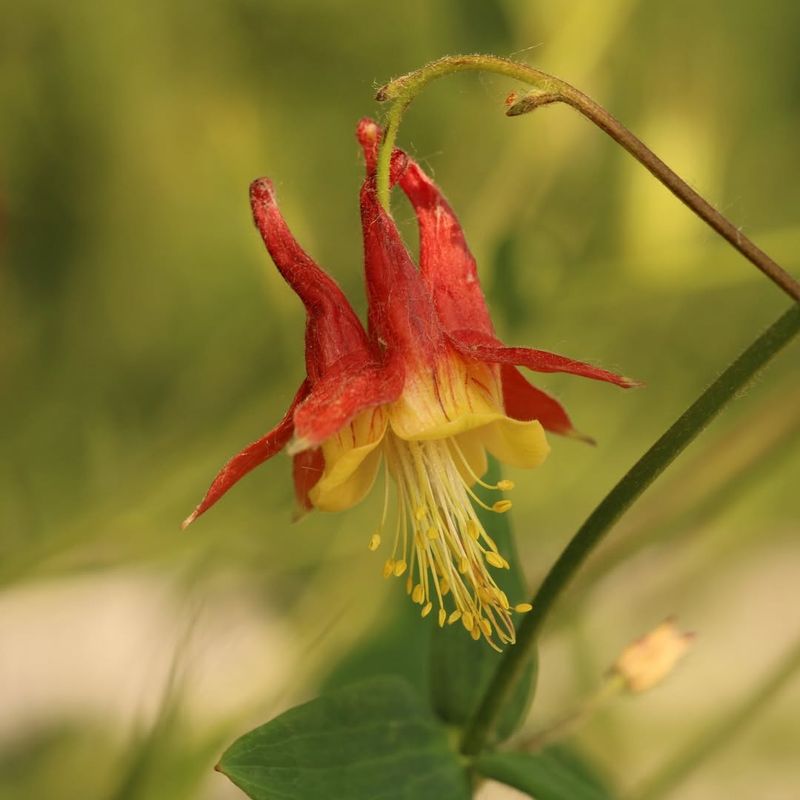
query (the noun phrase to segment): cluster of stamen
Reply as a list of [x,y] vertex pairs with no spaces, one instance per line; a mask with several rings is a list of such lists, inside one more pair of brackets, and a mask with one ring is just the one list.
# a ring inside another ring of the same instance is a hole
[[[511,501],[502,498],[489,506],[476,495],[470,484],[477,483],[488,489],[503,491],[513,489],[513,482],[506,480],[487,485],[474,473],[457,443],[453,438],[428,441],[406,441],[389,434],[383,442],[386,470],[394,480],[399,500],[393,549],[383,568],[384,577],[405,577],[405,587],[413,602],[421,606],[421,617],[427,617],[436,606],[439,627],[460,622],[474,640],[483,638],[495,649],[499,650],[494,638],[507,645],[516,641],[511,613],[530,611],[530,604],[522,603],[512,607],[506,595],[497,584],[487,568],[508,569],[509,565],[477,517],[473,503],[496,513],[503,513],[511,509]],[[387,479],[383,514],[379,529],[369,539],[369,549],[375,551],[380,546],[389,504],[389,483]]]

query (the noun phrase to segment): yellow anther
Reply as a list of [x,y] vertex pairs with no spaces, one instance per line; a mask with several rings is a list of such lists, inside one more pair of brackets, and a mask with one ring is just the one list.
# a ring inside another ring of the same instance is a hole
[[495,501],[495,503],[492,506],[492,510],[497,513],[504,513],[511,509],[512,505],[511,501],[506,499]]
[[395,567],[395,563],[392,559],[388,559],[385,563],[383,569],[383,575],[385,579],[391,576]]
[[491,605],[492,603],[493,597],[488,590],[484,588],[479,588],[478,595],[481,601],[485,605]]
[[402,559],[397,561],[394,565],[393,570],[394,576],[398,577],[402,576],[405,572],[407,568],[407,564],[405,560]]
[[446,596],[450,590],[450,585],[447,578],[442,578],[440,582],[440,591],[442,596]]
[[447,614],[444,608],[440,608],[438,615],[438,621],[439,627],[444,627],[445,623],[447,619]]
[[424,618],[428,616],[432,609],[433,605],[431,602],[428,602],[423,608],[421,612],[421,617]]
[[461,619],[464,627],[467,631],[471,631],[474,623],[474,619],[472,613],[468,612],[463,614]]
[[510,605],[506,594],[501,590],[497,589],[496,592],[497,597],[504,609],[509,609]]
[[436,528],[431,527],[427,529],[427,534],[428,539],[433,540],[437,539],[439,534]]
[[505,479],[501,479],[496,485],[498,490],[505,491],[509,491],[515,488],[515,483],[511,480]]
[[413,585],[413,578],[411,574],[409,574],[407,578],[406,585],[406,592],[410,595],[412,591]]
[[459,561],[458,567],[458,571],[462,574],[464,574],[468,571],[469,565],[468,559],[465,557],[461,557]]
[[479,625],[475,625],[470,631],[472,638],[477,641],[481,636],[481,629]]
[[373,552],[377,550],[381,542],[381,538],[380,534],[376,532],[371,535],[368,545],[368,549]]
[[531,603],[519,603],[514,606],[514,611],[521,613],[525,613],[531,611],[533,607]]
[[423,507],[417,507],[415,510],[415,517],[417,521],[421,521],[425,518],[426,514],[426,509]]
[[507,562],[497,553],[493,551],[489,551],[485,553],[485,558],[488,563],[493,566],[497,568],[504,568]]
[[492,630],[490,622],[486,618],[481,618],[479,621],[480,627],[483,632],[487,637],[491,635]]
[[467,531],[470,536],[473,540],[478,540],[480,536],[480,529],[478,525],[474,520],[470,519],[467,523]]
[[417,584],[414,588],[412,594],[412,598],[413,602],[418,603],[422,603],[424,596],[424,590],[422,584]]
[[459,610],[454,610],[449,616],[447,621],[449,625],[451,625],[459,620],[462,616],[462,612]]

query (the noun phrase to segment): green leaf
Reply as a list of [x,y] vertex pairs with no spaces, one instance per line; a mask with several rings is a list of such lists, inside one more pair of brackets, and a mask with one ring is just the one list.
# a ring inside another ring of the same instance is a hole
[[470,800],[470,782],[464,765],[451,746],[447,732],[406,682],[396,677],[381,677],[367,680],[322,696],[290,710],[237,740],[223,755],[218,768],[254,800],[408,800],[435,797],[439,800]]
[[535,754],[509,752],[487,754],[479,757],[475,765],[476,771],[484,776],[514,787],[538,800],[613,800],[614,795],[589,773],[583,764],[577,764],[572,757],[566,758],[563,753],[546,751]]
[[[482,641],[475,642],[458,624],[434,629],[431,652],[431,692],[433,708],[442,719],[453,725],[463,726],[474,712],[502,656]],[[497,583],[513,603],[527,600],[523,574],[514,543],[508,514],[499,514],[476,508],[478,515],[486,531],[496,542],[499,550],[510,564],[510,569],[494,572]],[[532,696],[537,671],[535,655],[500,716],[496,730],[497,740],[503,740],[516,730],[525,717]],[[495,483],[502,477],[497,461],[490,457],[488,471],[484,479],[488,483]],[[516,624],[520,615],[514,615]]]

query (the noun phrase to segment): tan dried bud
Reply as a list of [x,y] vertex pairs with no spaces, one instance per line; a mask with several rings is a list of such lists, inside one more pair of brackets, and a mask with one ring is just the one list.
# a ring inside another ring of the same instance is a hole
[[685,654],[694,638],[694,634],[679,631],[675,619],[669,618],[647,634],[628,645],[622,652],[612,667],[612,672],[622,677],[628,691],[635,693],[646,691],[661,682],[673,669],[677,663]]

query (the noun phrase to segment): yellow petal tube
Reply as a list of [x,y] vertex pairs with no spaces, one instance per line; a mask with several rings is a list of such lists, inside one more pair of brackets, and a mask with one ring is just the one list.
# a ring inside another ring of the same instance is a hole
[[391,429],[398,438],[413,441],[434,440],[455,436],[486,425],[504,416],[498,369],[495,365],[464,361],[458,354],[451,352],[437,360],[434,365],[426,364],[408,365],[406,381],[401,397],[389,407]]

